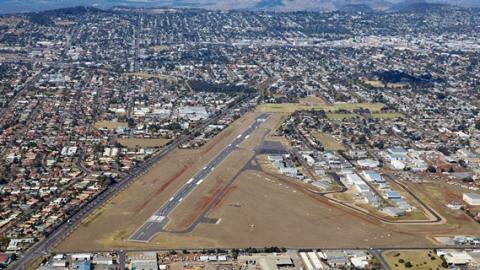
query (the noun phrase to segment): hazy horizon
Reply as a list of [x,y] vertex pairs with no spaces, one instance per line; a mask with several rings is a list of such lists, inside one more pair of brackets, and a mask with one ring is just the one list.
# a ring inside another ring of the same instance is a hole
[[[223,9],[267,9],[283,11],[294,10],[302,10],[333,11],[339,9],[346,5],[353,4],[364,4],[376,10],[383,10],[396,3],[403,2],[403,0],[240,0],[200,0],[196,1],[182,0],[87,0],[83,1],[77,0],[46,0],[42,1],[28,0],[1,0],[0,14],[42,11],[59,8],[78,6],[88,6],[106,9],[116,6],[147,7],[165,7],[188,8]],[[468,7],[476,7],[480,6],[475,0],[428,0],[425,2],[436,3],[443,3]]]

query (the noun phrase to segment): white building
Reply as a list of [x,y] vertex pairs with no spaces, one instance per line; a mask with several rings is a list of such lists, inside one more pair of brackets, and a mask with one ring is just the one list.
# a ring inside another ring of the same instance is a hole
[[452,250],[439,250],[437,253],[438,257],[444,255],[444,257],[446,261],[449,265],[465,265],[470,263],[474,260],[473,259],[466,251]]
[[76,261],[91,260],[92,256],[92,254],[88,253],[78,253],[76,254],[72,254],[71,257],[72,260]]
[[202,120],[203,119],[207,119],[209,115],[207,112],[205,107],[201,106],[185,106],[179,108],[178,114],[180,118],[185,118],[194,121]]
[[156,270],[158,269],[157,254],[156,252],[141,252],[137,253],[128,253],[128,258],[130,259],[131,263],[131,269],[134,267],[139,270]]
[[464,193],[463,196],[463,200],[468,204],[473,206],[477,206],[480,205],[480,194],[474,193]]

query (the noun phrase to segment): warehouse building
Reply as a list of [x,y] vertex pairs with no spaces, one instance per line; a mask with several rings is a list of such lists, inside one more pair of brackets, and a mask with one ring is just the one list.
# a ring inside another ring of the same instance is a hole
[[472,206],[479,206],[480,204],[480,194],[474,193],[464,193],[463,196],[463,200],[468,204]]

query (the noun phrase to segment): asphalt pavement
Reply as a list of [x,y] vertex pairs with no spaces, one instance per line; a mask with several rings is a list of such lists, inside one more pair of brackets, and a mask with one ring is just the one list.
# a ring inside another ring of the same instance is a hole
[[244,132],[239,135],[213,159],[204,167],[198,171],[194,177],[190,179],[167,201],[138,229],[134,233],[129,239],[130,241],[149,242],[154,236],[162,231],[164,227],[169,221],[168,216],[195,188],[203,182],[206,177],[218,167],[223,160],[227,157],[246,139],[268,118],[268,114],[260,114],[255,120]]
[[[191,135],[186,136],[182,136],[174,140],[152,157],[135,168],[127,175],[115,184],[102,191],[102,192],[81,206],[72,214],[68,220],[65,220],[53,228],[49,234],[31,247],[13,263],[7,268],[11,269],[24,269],[36,258],[48,252],[49,248],[59,241],[63,239],[80,224],[81,220],[87,216],[118,192],[122,190],[146,171],[153,165],[177,147],[191,139]],[[197,128],[192,130],[192,134],[205,129],[208,125],[213,124],[233,109],[241,105],[249,97],[247,96],[238,100],[234,103],[235,105],[224,111],[213,116]]]

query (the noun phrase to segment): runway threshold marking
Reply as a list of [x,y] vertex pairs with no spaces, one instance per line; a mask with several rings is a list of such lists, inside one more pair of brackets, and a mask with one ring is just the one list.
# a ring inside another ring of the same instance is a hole
[[[169,201],[168,201],[155,211],[155,214],[150,217],[144,224],[137,229],[129,239],[130,241],[147,242],[155,235],[162,230],[165,220],[168,220],[168,214],[172,212],[184,199],[197,186],[203,182],[206,176],[208,176],[215,168],[218,165],[228,156],[233,152],[232,145],[236,147],[241,144],[244,140],[250,136],[250,134],[260,126],[262,122],[265,122],[269,115],[267,114],[263,114],[258,116],[255,122],[254,122],[237,137],[232,143],[207,164],[201,171],[197,172],[196,176],[192,178],[185,184],[176,191]],[[151,222],[160,223],[159,228],[154,231],[148,231],[153,226]],[[147,237],[142,237],[145,233],[146,229],[148,233]],[[182,196],[181,198],[175,201],[175,198]],[[210,166],[211,170],[206,171]],[[200,178],[199,181],[195,179]],[[150,222],[150,224],[146,224]]]

